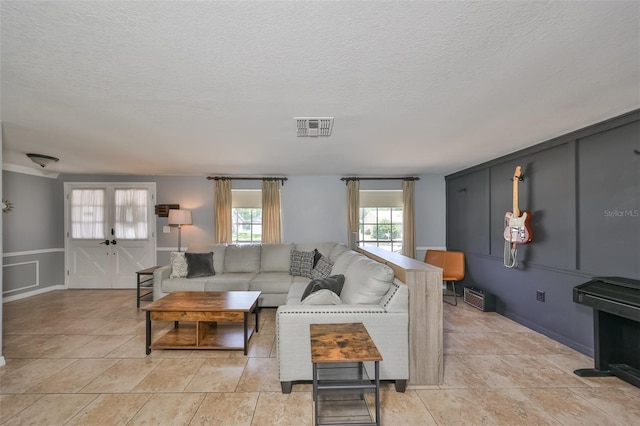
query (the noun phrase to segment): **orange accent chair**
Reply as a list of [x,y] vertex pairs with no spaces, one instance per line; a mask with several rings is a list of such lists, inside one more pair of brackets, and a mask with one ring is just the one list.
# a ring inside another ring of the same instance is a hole
[[[452,305],[457,305],[457,301],[456,282],[462,280],[465,275],[464,253],[457,251],[433,250],[427,250],[425,256],[424,262],[441,268],[443,269],[443,280],[444,284],[443,301]],[[450,297],[453,296],[453,303],[445,298]],[[451,286],[451,291],[449,291],[447,286],[450,282]]]

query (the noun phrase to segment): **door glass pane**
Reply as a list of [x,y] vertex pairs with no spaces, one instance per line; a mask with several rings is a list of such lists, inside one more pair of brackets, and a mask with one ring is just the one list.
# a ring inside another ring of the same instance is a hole
[[105,189],[73,189],[71,193],[71,237],[75,239],[105,239]]
[[144,189],[115,189],[115,206],[114,227],[116,239],[135,240],[141,240],[148,239],[148,202],[148,190]]

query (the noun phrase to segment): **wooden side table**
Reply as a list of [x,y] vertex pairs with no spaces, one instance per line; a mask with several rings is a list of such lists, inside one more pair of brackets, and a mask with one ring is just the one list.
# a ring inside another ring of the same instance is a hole
[[[153,277],[154,271],[161,266],[154,266],[136,272],[137,278],[137,295],[136,299],[137,307],[140,308],[140,299],[148,295],[153,293]],[[151,290],[141,295],[141,289],[149,289]],[[147,278],[142,279],[146,276]]]
[[[379,363],[383,358],[362,323],[346,323],[344,324],[310,324],[311,354],[313,366],[313,396],[315,407],[315,418],[314,422],[315,426],[334,424],[380,425],[380,396]],[[375,421],[371,416],[364,397],[364,392],[375,392]],[[363,362],[374,362],[375,377],[372,381],[368,376]],[[350,391],[357,398],[346,401],[345,409],[341,409],[340,404]],[[329,399],[321,402],[321,396],[335,395],[335,399]]]

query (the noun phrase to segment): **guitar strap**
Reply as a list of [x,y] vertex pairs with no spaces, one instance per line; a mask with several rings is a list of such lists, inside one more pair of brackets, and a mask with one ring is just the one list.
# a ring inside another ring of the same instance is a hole
[[504,245],[504,266],[508,268],[513,268],[517,266],[517,245],[505,240]]

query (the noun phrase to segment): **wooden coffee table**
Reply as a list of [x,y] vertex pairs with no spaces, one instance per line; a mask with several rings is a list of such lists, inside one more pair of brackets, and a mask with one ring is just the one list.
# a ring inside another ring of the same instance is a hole
[[[258,333],[259,321],[258,299],[261,291],[235,291],[221,292],[181,291],[172,293],[142,308],[146,313],[146,355],[150,354],[151,349],[208,349],[216,350],[227,349],[238,350],[242,349],[247,356],[248,342],[254,331]],[[151,338],[151,321],[174,321],[174,328],[169,331],[152,343]],[[251,313],[255,314],[255,326],[249,326],[248,320]],[[194,324],[178,324],[181,322],[190,322]]]

